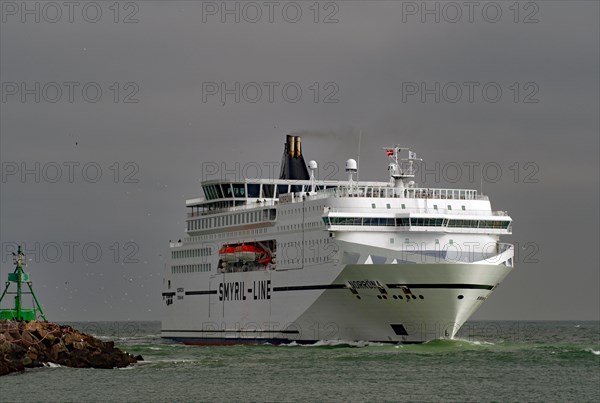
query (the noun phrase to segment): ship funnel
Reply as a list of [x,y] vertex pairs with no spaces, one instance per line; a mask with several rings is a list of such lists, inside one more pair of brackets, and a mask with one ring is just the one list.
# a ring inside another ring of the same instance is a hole
[[287,135],[280,173],[280,179],[309,180],[309,174],[302,154],[301,145],[301,141],[299,136]]

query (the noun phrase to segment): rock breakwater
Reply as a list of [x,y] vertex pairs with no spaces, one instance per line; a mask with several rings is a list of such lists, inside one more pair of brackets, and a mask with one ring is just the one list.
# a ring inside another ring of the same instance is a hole
[[69,367],[80,368],[118,368],[125,367],[137,362],[142,357],[135,357],[115,347],[112,341],[104,342],[90,335],[79,331],[69,326],[55,324],[50,322],[34,321],[25,322],[2,320],[0,324],[0,375],[4,375],[29,368],[41,367],[46,363],[53,363]]

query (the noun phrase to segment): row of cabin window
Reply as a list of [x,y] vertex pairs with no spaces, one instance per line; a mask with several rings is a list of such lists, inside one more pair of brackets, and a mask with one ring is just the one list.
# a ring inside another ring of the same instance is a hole
[[[404,244],[409,244],[411,243],[410,238],[405,238]],[[453,239],[449,239],[448,241],[448,245],[453,245],[454,243]],[[439,239],[435,239],[435,245],[439,245],[440,243]],[[390,238],[390,243],[394,243],[395,239],[394,238]]]
[[[329,261],[329,257],[325,256],[319,256],[315,257],[307,257],[303,260],[308,263],[320,263]],[[297,258],[295,259],[282,259],[281,262],[282,265],[291,264],[299,264],[301,263],[301,259]]]
[[[466,207],[465,205],[461,205],[461,209],[462,211],[466,211]],[[434,203],[433,208],[434,210],[438,210],[438,205]],[[387,209],[391,209],[391,204],[387,203],[386,206]],[[452,210],[452,205],[447,205],[447,210]],[[371,207],[373,208],[377,208],[376,204],[372,202]],[[406,209],[406,205],[405,204],[401,204],[401,208],[404,209]]]
[[305,212],[322,212],[324,207],[324,205],[314,205],[312,206],[306,207],[300,208],[294,208],[282,210],[281,209],[280,213],[282,216],[291,215],[301,214],[303,208]]
[[[290,253],[299,254],[300,252],[298,248],[302,246],[302,241],[295,241],[291,242],[283,242],[278,245],[278,256],[280,256],[280,264],[300,264],[302,260],[296,257],[291,259],[285,258],[289,252]],[[334,249],[328,250],[323,249],[320,247],[316,250],[309,247],[306,251],[307,255],[315,254],[323,256],[305,256],[304,261],[308,263],[320,263],[328,261],[335,251]],[[303,245],[309,245],[328,244],[328,239],[324,238],[313,240],[305,240]]]
[[199,272],[206,272],[210,271],[211,264],[189,264],[187,265],[175,265],[171,267],[173,275],[174,274],[181,274]]
[[203,235],[190,236],[185,238],[186,242],[209,241],[207,240],[225,239],[249,235],[255,235],[268,233],[266,228],[259,228],[255,229],[240,231],[234,231]]
[[[306,191],[310,185],[266,184],[246,183],[234,183],[230,184],[223,184],[205,185],[203,188],[206,198],[210,200],[225,198],[276,198],[281,194],[301,192]],[[314,189],[317,191],[329,188],[336,188],[339,186],[324,186],[318,185]]]
[[192,220],[188,221],[188,230],[198,230],[209,229],[217,227],[259,222],[271,220],[271,221],[276,219],[276,209],[269,209],[243,213],[200,219]]
[[[291,242],[284,242],[278,243],[278,247],[280,251],[281,250],[288,247],[296,247],[301,245],[303,243],[300,241],[293,241]],[[320,239],[310,240],[305,240],[304,243],[306,245],[325,244],[329,242],[327,238],[318,238]]]
[[206,256],[210,256],[211,252],[210,248],[204,248],[200,249],[195,249],[185,250],[173,251],[171,252],[173,260],[174,259],[189,258]]
[[410,217],[397,218],[375,217],[324,217],[323,220],[326,225],[343,225],[366,226],[427,226],[440,227],[463,228],[509,229],[510,221],[492,220],[478,220],[431,218]]

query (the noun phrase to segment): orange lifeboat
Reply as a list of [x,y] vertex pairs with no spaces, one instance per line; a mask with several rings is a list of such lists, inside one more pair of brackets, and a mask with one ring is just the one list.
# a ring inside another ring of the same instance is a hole
[[219,251],[219,255],[221,259],[222,260],[226,262],[230,262],[238,260],[236,259],[235,248],[232,246],[228,245],[224,245]]
[[263,249],[254,245],[240,245],[235,248],[235,255],[238,260],[247,261],[258,261],[260,256],[266,254],[266,251]]

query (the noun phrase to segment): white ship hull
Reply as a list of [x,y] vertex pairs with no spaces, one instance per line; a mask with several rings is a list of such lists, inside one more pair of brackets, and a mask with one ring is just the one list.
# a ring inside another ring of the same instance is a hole
[[[356,264],[327,268],[323,265],[302,273],[297,270],[230,273],[211,276],[210,281],[182,287],[175,294],[177,309],[171,305],[166,307],[162,336],[189,344],[272,343],[312,343],[318,340],[356,340],[388,342],[416,343],[438,338],[452,338],[462,325],[487,298],[513,267],[502,264],[450,263],[426,264]],[[508,249],[501,258],[507,260],[512,258],[512,249]],[[225,293],[223,284],[230,284],[230,289]]]

